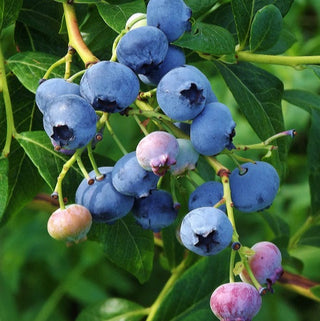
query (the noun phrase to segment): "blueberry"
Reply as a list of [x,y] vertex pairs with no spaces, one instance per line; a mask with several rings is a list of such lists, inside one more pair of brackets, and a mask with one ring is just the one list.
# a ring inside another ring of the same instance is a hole
[[63,240],[69,242],[77,242],[86,238],[86,236],[91,227],[92,221],[92,217],[89,211],[86,207],[77,204],[73,204],[68,206],[64,209],[58,209],[52,213],[49,219],[47,224],[47,228],[49,235],[53,238],[57,240]]
[[190,139],[195,149],[201,154],[209,156],[219,154],[224,148],[230,149],[234,148],[232,141],[235,131],[234,132],[235,125],[228,107],[221,103],[217,102],[207,104],[203,110],[192,122],[190,130]]
[[[259,242],[253,245],[252,249],[255,253],[254,255],[249,257],[248,261],[252,271],[255,277],[260,284],[265,285],[265,284],[269,287],[277,281],[281,276],[283,272],[283,269],[281,265],[282,258],[281,253],[277,246],[271,242],[263,241],[264,242]],[[246,282],[250,283],[251,281],[246,270],[243,270],[240,275],[241,279]]]
[[191,141],[187,139],[183,139],[179,138],[180,139],[177,139],[179,146],[179,150],[178,154],[176,158],[176,164],[170,166],[170,172],[174,175],[179,175],[183,174],[189,170],[194,170],[199,157],[199,155],[195,150],[192,145]]
[[234,206],[239,210],[243,212],[253,212],[262,210],[269,207],[272,203],[278,191],[280,182],[277,172],[273,166],[266,162],[258,161],[254,163],[246,163],[241,165],[242,170],[241,171],[237,168],[233,170],[230,176],[230,181],[231,195]]
[[153,172],[147,171],[140,166],[136,156],[136,152],[132,152],[127,154],[121,158],[117,161],[112,172],[112,182],[117,191],[123,194],[139,198],[148,196],[151,190],[156,189],[159,178],[159,176],[155,175]]
[[172,198],[171,194],[166,191],[162,190],[152,190],[149,196],[141,198],[135,200],[134,205],[132,209],[133,214],[138,224],[145,229],[150,229],[155,232],[159,232],[163,228],[167,227],[173,223],[177,216],[177,210]]
[[139,81],[137,77],[131,69],[124,65],[116,62],[102,61],[95,64],[88,69],[86,71],[82,77],[80,83],[80,90],[81,94],[96,110],[100,110],[111,113],[119,112],[123,110],[133,103],[139,92]]
[[47,105],[50,101],[61,95],[70,94],[80,95],[80,89],[79,84],[71,83],[62,78],[52,78],[42,82],[37,89],[35,97],[36,103],[40,111],[43,113],[46,111]]
[[186,31],[191,31],[191,25],[190,20],[192,13],[191,9],[181,0],[150,0],[147,6],[147,25],[154,26],[162,30],[166,35],[169,41],[172,42],[177,39]]
[[157,99],[160,107],[166,115],[173,119],[180,121],[190,120],[196,117],[203,109],[206,103],[206,98],[208,94],[208,87],[206,81],[192,68],[188,68],[186,65],[170,70],[160,81],[157,88]]
[[79,96],[70,94],[66,95],[58,96],[47,105],[47,109],[44,115],[43,120],[44,129],[49,137],[54,141],[54,145],[68,149],[75,149],[80,148],[88,144],[95,135],[96,133],[96,123],[97,117],[95,112],[91,105],[84,99]]
[[233,282],[220,285],[212,294],[210,300],[210,306],[212,311],[219,320],[230,321],[251,321],[254,316],[258,313],[261,307],[262,301],[261,297],[257,289],[251,285],[247,283],[239,282]]
[[160,30],[154,27],[144,26],[131,30],[122,37],[118,44],[116,51],[118,61],[123,64],[131,68],[136,74],[146,74],[159,67],[165,58],[168,48],[168,42],[164,33]]
[[180,231],[180,237],[182,242],[186,248],[195,253],[202,256],[207,256],[217,254],[228,246],[231,241],[233,233],[233,228],[228,218],[224,212],[214,207],[199,207],[189,212],[184,218],[181,224]]
[[[128,214],[133,206],[134,198],[120,193],[115,189],[112,183],[112,173],[113,167],[100,167],[99,170],[105,177],[101,180],[95,180],[92,185],[88,185],[87,179],[83,179],[77,189],[75,198],[77,204],[80,204],[88,208],[92,216],[93,222],[112,223]],[[95,178],[95,172],[93,171],[89,173],[90,178]]]
[[181,66],[185,64],[186,60],[185,55],[182,49],[173,45],[170,45],[167,52],[166,56],[164,60],[159,66],[159,67],[144,75],[139,75],[139,77],[143,83],[150,85],[157,85],[163,76],[172,69]]
[[177,139],[172,135],[164,131],[156,131],[149,134],[142,139],[140,141],[136,149],[136,156],[139,163],[141,167],[148,171],[153,171],[157,176],[162,176],[166,173],[170,166],[176,164],[176,158],[178,154],[179,150],[179,145]]
[[199,70],[199,69],[194,66],[190,65],[186,65],[186,67],[197,73],[203,80],[207,88],[206,104],[214,102],[218,102],[218,100],[215,94],[212,89],[211,84],[209,80],[206,75]]
[[[223,197],[224,192],[223,191],[223,187],[221,183],[220,182],[212,181],[207,181],[196,188],[190,195],[188,205],[189,211],[190,211],[196,208],[207,206],[213,206],[220,201]],[[219,208],[219,209],[225,212],[226,212],[226,206],[222,204]]]

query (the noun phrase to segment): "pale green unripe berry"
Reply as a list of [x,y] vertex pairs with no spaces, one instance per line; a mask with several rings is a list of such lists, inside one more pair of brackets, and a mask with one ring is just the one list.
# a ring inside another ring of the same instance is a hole
[[130,30],[138,28],[143,26],[147,26],[147,23],[146,14],[142,13],[136,13],[129,17],[129,18],[126,23],[125,29]]

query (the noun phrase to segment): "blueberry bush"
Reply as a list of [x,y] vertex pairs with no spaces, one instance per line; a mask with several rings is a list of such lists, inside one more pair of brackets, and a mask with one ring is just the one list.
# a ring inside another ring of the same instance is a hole
[[117,321],[261,320],[294,321],[313,320],[320,311],[320,81],[320,6],[317,0],[37,0],[0,0],[0,320],[11,321],[89,321]]

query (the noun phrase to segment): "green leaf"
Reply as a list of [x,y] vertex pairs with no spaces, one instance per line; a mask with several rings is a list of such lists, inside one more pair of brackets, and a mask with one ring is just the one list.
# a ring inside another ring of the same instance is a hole
[[23,0],[14,0],[16,1],[8,0],[0,0],[0,31],[4,28],[8,27],[9,25],[14,24],[17,19],[20,10],[22,6]]
[[186,32],[181,38],[174,42],[178,46],[205,53],[215,55],[225,55],[234,53],[235,48],[235,44],[232,36],[228,30],[216,25],[213,25],[200,22],[196,22],[192,27],[191,32]]
[[192,17],[195,18],[199,17],[202,14],[207,13],[207,11],[213,7],[218,1],[219,0],[186,0],[184,1],[187,6],[191,8],[192,12]]
[[309,65],[305,66],[306,68],[311,69],[312,69],[315,74],[319,79],[320,77],[320,66],[316,65]]
[[264,54],[276,55],[281,54],[285,52],[296,42],[296,38],[295,36],[289,29],[283,28],[280,33],[280,35],[278,41],[272,47],[268,49],[263,51]]
[[[284,124],[281,105],[281,101],[283,90],[283,85],[281,81],[273,75],[262,69],[247,63],[240,63],[236,65],[228,65],[215,61],[215,65],[223,77],[227,85],[231,91],[241,110],[256,133],[263,141],[275,134],[284,130]],[[287,139],[280,139],[276,142],[271,143],[278,145],[278,152],[273,152],[271,161],[278,171],[281,177],[285,171],[285,162],[287,154]]]
[[[15,55],[11,57],[7,60],[7,64],[11,71],[14,73],[25,88],[34,93],[35,93],[37,88],[39,84],[39,80],[43,77],[48,68],[54,63],[60,59],[60,58],[49,54],[37,52],[23,52]],[[63,78],[64,74],[65,68],[64,64],[54,69],[50,76],[51,77],[56,77]]]
[[177,321],[194,320],[201,321],[216,320],[211,311],[209,303],[212,292],[220,285],[227,282],[229,263],[229,251],[223,251],[217,255],[202,258],[185,272],[174,284],[171,289],[163,299],[152,321],[168,321],[172,320]]
[[314,226],[313,226],[305,233],[304,233],[299,242],[299,244],[306,245],[314,246],[316,247],[320,247],[320,226],[318,225]]
[[319,300],[320,298],[320,285],[316,285],[310,288],[311,293],[317,297]]
[[298,106],[311,113],[311,125],[309,133],[309,137],[307,149],[308,160],[309,178],[309,182],[311,198],[311,206],[313,215],[318,215],[320,210],[320,168],[318,164],[320,164],[320,129],[319,125],[320,121],[320,96],[313,93],[301,90],[287,90],[284,94],[284,99],[292,104]]
[[76,321],[137,321],[142,320],[146,315],[146,309],[139,305],[133,302],[124,299],[116,298],[111,298],[101,302],[95,304],[84,309],[76,319]]
[[260,9],[267,5],[273,4],[274,5],[279,9],[283,17],[284,16],[288,13],[288,12],[293,2],[293,0],[256,0],[254,1],[255,5],[255,9],[254,7],[255,12]]
[[19,319],[17,313],[17,309],[14,296],[8,284],[7,283],[7,279],[6,281],[0,273],[0,290],[1,288],[0,295],[0,320],[7,320],[16,321]]
[[[1,216],[6,219],[17,212],[37,194],[44,183],[35,167],[25,154],[23,150],[15,140],[12,143],[11,150],[8,159],[9,163],[8,180],[8,192],[7,203],[1,204],[2,210]],[[17,131],[27,131],[38,127],[39,121],[41,124],[41,119],[38,117],[40,113],[36,109],[34,101],[34,95],[27,91],[13,75],[7,77],[13,112],[15,123],[15,127]],[[6,128],[6,122],[3,99],[0,99],[0,128]],[[5,141],[5,130],[0,130],[0,146],[3,146]]]
[[[54,151],[50,140],[44,131],[33,131],[31,132],[23,132],[17,136],[17,140],[23,148],[30,159],[38,170],[39,173],[53,192],[57,181],[57,178],[61,171],[65,163],[68,159],[68,157],[58,152]],[[67,174],[67,178],[63,181],[63,189],[64,195],[70,200],[74,199],[75,190],[83,178],[82,174],[78,167],[74,166]]]
[[239,43],[241,47],[245,47],[249,34],[250,26],[253,14],[253,1],[241,0],[232,0],[231,2],[233,15],[237,30],[238,40]]
[[288,236],[290,235],[290,228],[288,224],[285,220],[278,216],[273,214],[271,214],[268,212],[264,212],[262,216],[262,217],[268,224],[275,236],[275,237]]
[[107,25],[108,25],[114,30],[119,33],[125,28],[125,25],[129,17],[135,13],[139,12],[144,13],[146,12],[146,8],[143,0],[135,0],[131,1],[125,0],[119,1],[110,1],[102,3],[98,3],[97,6],[99,13]]
[[1,218],[5,210],[7,204],[9,188],[8,178],[9,170],[9,162],[7,158],[0,158],[0,206],[0,218]]
[[9,162],[8,185],[8,197],[5,211],[2,217],[1,224],[5,223],[9,218],[11,216],[19,212],[27,203],[31,201],[40,190],[44,184],[37,170],[16,141],[12,141],[11,150],[8,158]]
[[153,263],[154,250],[153,235],[152,231],[142,229],[135,221],[133,217],[129,214],[123,219],[118,220],[113,225],[103,224],[94,224],[89,233],[88,238],[94,241],[101,243],[107,258],[115,264],[132,274],[142,283],[148,280],[152,271]]
[[257,11],[253,20],[251,28],[250,37],[250,49],[252,52],[259,51],[263,51],[270,48],[275,45],[279,38],[282,27],[282,16],[280,10],[276,6],[272,5],[268,5]]

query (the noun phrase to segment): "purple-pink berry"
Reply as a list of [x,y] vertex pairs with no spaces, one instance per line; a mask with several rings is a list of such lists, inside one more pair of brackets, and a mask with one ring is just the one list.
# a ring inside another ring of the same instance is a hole
[[136,156],[139,163],[141,167],[148,171],[153,171],[157,176],[162,176],[166,173],[170,166],[175,164],[176,160],[179,150],[179,145],[177,139],[172,135],[164,131],[156,131],[149,134],[142,139],[137,146],[136,151]]
[[210,300],[210,306],[212,311],[215,315],[220,321],[251,321],[254,316],[259,312],[262,302],[261,297],[258,291],[255,287],[250,284],[242,282],[236,282],[232,283],[228,283],[220,285],[212,294]]
[[[256,253],[247,259],[254,275],[258,282],[263,285],[266,284],[269,288],[273,284],[280,278],[283,273],[283,269],[281,264],[282,258],[281,253],[277,246],[271,242],[263,241],[264,242],[259,242],[253,245],[252,250]],[[246,282],[250,282],[250,278],[245,268],[240,275],[241,279]]]

